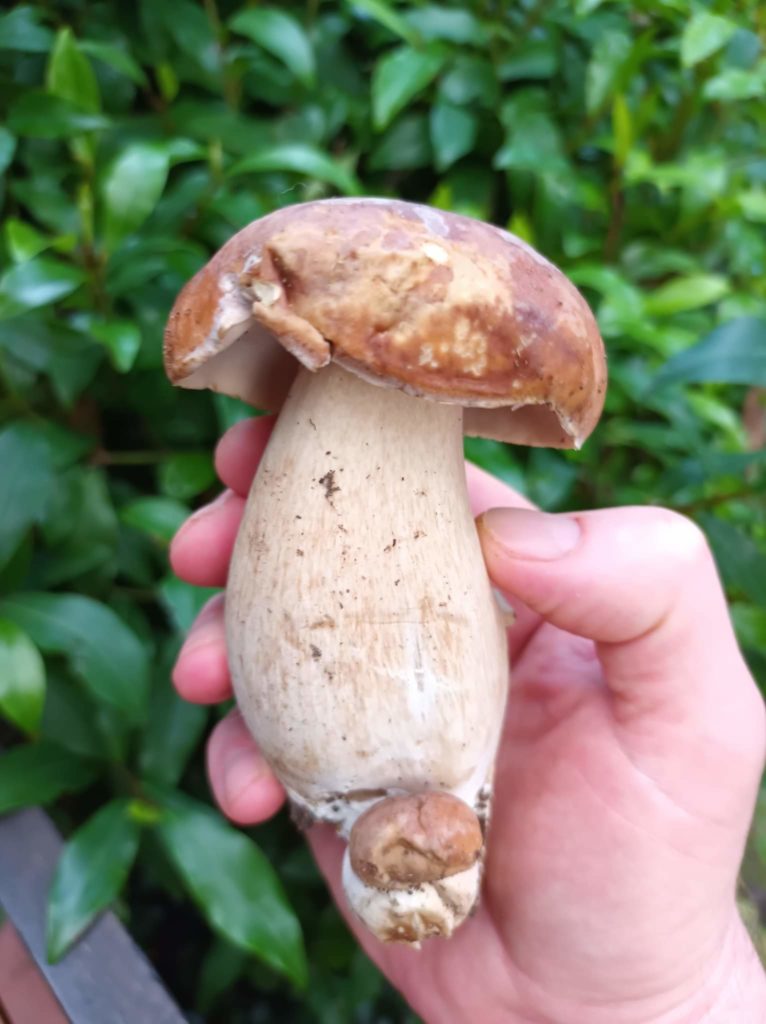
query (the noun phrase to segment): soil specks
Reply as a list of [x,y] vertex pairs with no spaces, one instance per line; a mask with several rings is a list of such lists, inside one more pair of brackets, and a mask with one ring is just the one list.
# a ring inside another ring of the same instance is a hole
[[325,615],[311,623],[309,628],[313,629],[328,628],[335,628],[336,624],[335,620],[329,615]]
[[335,469],[330,469],[317,482],[324,488],[326,500],[332,505],[333,503],[333,496],[340,491],[340,487],[335,483]]

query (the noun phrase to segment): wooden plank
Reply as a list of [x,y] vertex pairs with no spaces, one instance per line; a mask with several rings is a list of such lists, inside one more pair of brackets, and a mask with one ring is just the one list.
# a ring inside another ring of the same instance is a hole
[[55,827],[41,810],[29,809],[0,819],[0,901],[69,1018],[75,1024],[183,1024],[184,1017],[158,979],[151,965],[113,914],[105,913],[59,964],[48,965],[45,955],[45,907],[52,877],[62,844]]
[[69,1024],[68,1019],[20,937],[10,921],[0,928],[0,1019],[13,1024]]

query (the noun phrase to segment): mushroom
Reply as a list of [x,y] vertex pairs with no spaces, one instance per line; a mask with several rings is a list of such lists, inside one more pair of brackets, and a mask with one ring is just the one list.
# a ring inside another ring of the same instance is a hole
[[449,936],[478,902],[495,756],[502,726],[509,672],[505,619],[487,576],[467,496],[462,443],[466,433],[519,444],[577,448],[592,430],[602,409],[606,376],[603,345],[585,300],[563,274],[519,239],[493,226],[428,207],[383,199],[320,200],[280,209],[238,232],[182,290],[165,333],[165,366],[173,384],[223,391],[280,414],[252,487],[234,550],[226,593],[227,645],[235,694],[246,723],[285,789],[300,822],[330,822],[347,841],[342,880],[351,907],[379,939],[417,944],[430,935]]

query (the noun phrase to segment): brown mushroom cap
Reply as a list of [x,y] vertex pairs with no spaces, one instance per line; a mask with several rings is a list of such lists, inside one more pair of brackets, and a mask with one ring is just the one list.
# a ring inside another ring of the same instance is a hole
[[603,405],[606,382],[605,354],[598,328],[587,303],[567,278],[523,241],[498,228],[467,217],[400,201],[376,199],[333,199],[286,207],[254,222],[236,234],[184,288],[175,303],[165,333],[165,366],[171,382],[193,388],[209,387],[242,398],[263,409],[278,410],[300,363],[316,371],[333,360],[365,379],[433,400],[464,405],[466,433],[518,443],[562,447],[579,446],[596,424]]
[[431,791],[423,793],[389,797],[372,806],[358,818],[351,832],[349,850],[351,865],[357,875],[365,884],[379,889],[402,888],[440,880],[468,869],[479,860],[483,844],[481,828],[475,812],[459,798],[447,792]]

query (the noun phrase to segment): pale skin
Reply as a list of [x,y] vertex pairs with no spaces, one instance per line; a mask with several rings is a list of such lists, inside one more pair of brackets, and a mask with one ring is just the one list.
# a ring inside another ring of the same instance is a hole
[[[534,510],[525,499],[488,474],[468,466],[469,489],[488,571],[517,612],[509,637],[513,667],[511,694],[497,767],[492,825],[481,908],[450,940],[429,940],[421,951],[377,943],[346,912],[340,885],[341,843],[325,828],[313,828],[307,836],[320,868],[362,946],[422,1018],[432,1024],[696,1024],[756,1024],[766,1019],[766,978],[735,907],[737,876],[764,762],[766,723],[761,697],[737,647],[715,565],[702,535],[690,521],[659,508],[626,508],[553,516]],[[215,463],[226,490],[218,500],[189,519],[174,539],[170,557],[176,573],[193,584],[223,586],[246,495],[272,426],[269,418],[238,423],[219,443]],[[284,802],[281,788],[235,713],[220,722],[209,740],[208,765],[212,790],[224,813],[237,823],[254,824],[273,816]],[[181,695],[193,702],[214,703],[231,697],[220,596],[202,611],[180,654],[172,678]]]

